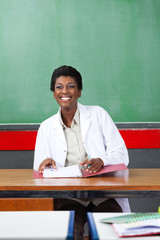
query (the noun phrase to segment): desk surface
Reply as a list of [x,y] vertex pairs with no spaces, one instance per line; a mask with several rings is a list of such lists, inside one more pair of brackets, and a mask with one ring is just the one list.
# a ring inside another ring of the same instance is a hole
[[[157,197],[160,197],[160,169],[129,169],[112,173],[109,173],[105,175],[95,177],[83,178],[65,178],[43,179],[33,179],[33,169],[0,169],[0,192],[7,191],[32,191],[36,192],[39,191],[42,193],[45,191],[59,191],[63,192],[68,191],[75,193],[70,197],[94,197],[93,193],[94,194],[100,193],[97,197],[106,197],[106,195],[102,196],[102,192],[112,193],[112,197],[122,197],[121,194],[128,197],[132,195],[132,193],[137,193],[140,197],[140,194],[147,194],[147,192],[151,193],[156,194]],[[82,193],[77,196],[77,192]],[[0,195],[1,198],[5,196]],[[55,197],[58,197],[57,193]],[[48,197],[54,197],[51,195]]]
[[119,171],[120,172],[109,173],[105,175],[96,177],[82,178],[65,178],[43,179],[35,179],[31,176],[33,176],[33,169],[0,169],[0,190],[160,190],[160,169],[134,169]]
[[88,218],[89,226],[89,230],[92,232],[91,237],[92,235],[91,240],[97,239],[102,240],[118,240],[122,239],[129,240],[159,240],[160,238],[160,236],[151,236],[141,237],[143,236],[137,237],[130,237],[120,238],[115,232],[113,228],[110,224],[101,223],[100,220],[101,219],[109,217],[117,216],[127,214],[125,213],[91,213]]
[[58,240],[73,239],[73,232],[74,216],[74,212],[72,211],[30,211],[20,212],[14,211],[16,212],[0,212],[0,224],[1,228],[0,235],[0,239],[10,239],[8,240],[15,239],[23,239],[27,240],[32,239],[37,239],[46,240],[53,239]]

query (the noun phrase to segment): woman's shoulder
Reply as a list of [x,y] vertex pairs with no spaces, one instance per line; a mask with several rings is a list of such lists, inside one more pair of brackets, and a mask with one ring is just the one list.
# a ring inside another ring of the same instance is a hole
[[103,107],[96,105],[85,105],[79,104],[79,108],[82,110],[91,111],[89,112],[97,114],[100,113],[107,113],[107,112]]
[[58,117],[58,113],[56,114],[55,114],[43,121],[40,125],[41,128],[49,128],[50,126],[54,126],[55,122],[57,122]]

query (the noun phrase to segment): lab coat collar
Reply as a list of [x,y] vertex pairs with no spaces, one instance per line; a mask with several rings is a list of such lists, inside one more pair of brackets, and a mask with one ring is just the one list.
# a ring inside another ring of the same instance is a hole
[[[78,103],[78,106],[80,114],[80,123],[81,129],[82,139],[84,140],[88,129],[90,124],[90,116],[91,114],[87,107],[88,106],[81,105],[83,104]],[[55,118],[54,125],[53,127],[60,130],[60,131],[62,135],[62,129],[63,131],[62,125],[60,121],[60,115],[59,117],[60,111],[59,109],[56,115],[55,113]]]
[[80,115],[82,118],[89,119],[91,114],[89,110],[88,111],[87,106],[83,105],[79,103],[78,102],[78,106],[80,113]]

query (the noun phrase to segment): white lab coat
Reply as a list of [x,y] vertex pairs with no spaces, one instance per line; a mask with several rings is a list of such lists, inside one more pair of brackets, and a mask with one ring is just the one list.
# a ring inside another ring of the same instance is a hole
[[[124,142],[117,128],[107,112],[102,108],[98,106],[85,106],[78,103],[78,106],[80,114],[80,122],[82,138],[85,149],[88,155],[92,158],[101,158],[105,165],[123,163],[127,166],[129,162],[128,153]],[[49,118],[43,122],[42,122],[38,131],[35,149],[34,160],[34,170],[38,169],[39,166],[42,161],[47,158],[52,158],[56,163],[57,167],[64,166],[67,152],[67,146],[65,137],[61,123],[60,124],[59,111],[58,113]],[[124,212],[129,212],[130,210],[128,199],[121,199],[117,198],[116,200],[119,204]]]

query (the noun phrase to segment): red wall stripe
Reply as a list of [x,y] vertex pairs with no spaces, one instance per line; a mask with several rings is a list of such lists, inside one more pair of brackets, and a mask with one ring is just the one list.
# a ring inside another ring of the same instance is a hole
[[125,142],[128,149],[135,148],[160,148],[160,129],[122,129],[124,130],[119,130]]
[[35,146],[36,137],[37,135],[37,131],[20,131],[16,130],[18,131],[0,131],[0,150],[34,150]]
[[[124,140],[128,149],[133,148],[160,148],[160,129],[119,129],[120,133]],[[19,130],[15,131],[0,131],[0,150],[34,150],[37,133],[37,131],[35,130],[26,130],[20,131],[22,130]]]

